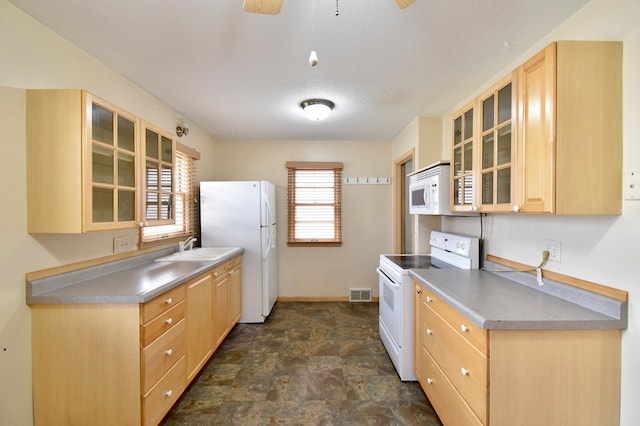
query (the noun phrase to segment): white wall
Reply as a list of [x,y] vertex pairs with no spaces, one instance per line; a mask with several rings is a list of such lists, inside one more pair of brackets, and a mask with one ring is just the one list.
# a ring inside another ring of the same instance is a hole
[[[547,263],[549,270],[629,291],[629,327],[623,333],[621,425],[638,425],[640,411],[637,396],[640,391],[640,371],[638,367],[640,351],[640,281],[636,276],[639,258],[640,224],[640,201],[624,201],[622,216],[569,216],[496,214],[487,216],[484,229],[485,252],[531,265],[541,262],[542,243],[545,238],[562,241],[561,263]],[[640,46],[640,2],[636,0],[595,0],[526,52],[518,52],[513,64],[485,84],[486,88],[553,40],[623,40],[623,48],[623,133],[624,171],[640,170]],[[446,218],[443,225],[446,231],[480,235],[480,218]],[[450,117],[455,107],[443,119],[443,152],[447,153],[450,148]],[[459,102],[460,107],[482,91],[484,87]]]
[[[50,31],[4,0],[0,0],[0,127],[2,131],[0,146],[0,156],[4,161],[0,171],[0,190],[6,202],[0,213],[0,267],[2,274],[0,285],[0,384],[0,425],[20,426],[32,424],[30,318],[29,309],[25,302],[25,273],[72,262],[105,256],[112,253],[113,236],[126,234],[136,239],[137,231],[97,232],[81,235],[29,235],[26,231],[26,88],[83,88],[169,131],[173,130],[180,115]],[[183,144],[197,148],[202,154],[199,178],[216,179],[216,144],[194,124],[189,136],[180,140]]]
[[391,252],[391,207],[388,202],[391,198],[391,184],[343,185],[343,244],[339,247],[287,247],[287,176],[286,161],[343,161],[343,177],[389,177],[391,173],[391,143],[383,141],[260,141],[219,141],[219,175],[222,180],[269,180],[276,185],[277,196],[279,297],[326,298],[347,298],[349,288],[371,288],[374,297],[378,295],[378,281],[375,269],[378,263],[379,254]]

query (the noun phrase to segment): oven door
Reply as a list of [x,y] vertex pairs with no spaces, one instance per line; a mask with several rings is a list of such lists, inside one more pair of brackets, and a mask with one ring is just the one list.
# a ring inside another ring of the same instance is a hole
[[392,279],[382,270],[378,267],[377,271],[379,275],[379,303],[380,319],[387,328],[398,347],[402,347],[401,331],[402,311],[401,313],[402,293],[402,283],[397,283]]

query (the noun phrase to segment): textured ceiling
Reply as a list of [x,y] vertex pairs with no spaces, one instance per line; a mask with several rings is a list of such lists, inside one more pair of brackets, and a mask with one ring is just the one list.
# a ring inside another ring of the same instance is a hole
[[[187,119],[219,139],[353,140],[390,140],[417,116],[440,116],[479,87],[537,41],[586,4],[589,0],[418,0],[407,9],[400,10],[392,0],[339,0],[339,16],[335,14],[335,0],[285,0],[280,15],[259,15],[243,12],[241,0],[54,0],[9,0],[16,6],[176,110]],[[312,122],[303,116],[299,105],[305,98],[330,98],[336,105],[330,117],[323,122]],[[319,65],[311,68],[307,59],[314,45],[319,57]]]

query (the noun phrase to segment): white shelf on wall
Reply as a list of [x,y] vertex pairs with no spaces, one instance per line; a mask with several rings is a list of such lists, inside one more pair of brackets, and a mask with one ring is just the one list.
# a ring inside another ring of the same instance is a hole
[[343,183],[347,185],[356,184],[391,184],[391,177],[344,177]]

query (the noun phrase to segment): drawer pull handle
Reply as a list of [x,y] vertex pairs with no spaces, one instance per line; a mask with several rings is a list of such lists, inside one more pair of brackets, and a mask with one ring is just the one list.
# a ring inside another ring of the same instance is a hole
[[167,390],[169,391],[165,392],[166,397],[171,397],[173,393],[173,391],[171,390]]
[[431,303],[432,302],[432,298],[428,296],[427,295],[426,301],[427,299],[427,302]]
[[461,374],[464,376],[469,376],[469,369],[468,371],[465,367],[461,368]]
[[415,290],[417,291],[417,294],[422,294],[422,290],[420,289]]
[[166,356],[171,356],[173,352],[171,348],[165,351]]
[[427,335],[431,335],[433,334],[433,330],[428,328],[427,329],[426,331]]
[[172,304],[173,302],[172,298],[167,298],[165,302],[168,305]]
[[461,327],[460,327],[462,332],[467,332],[469,331],[469,327],[463,324],[462,323]]
[[433,381],[432,379],[428,377],[427,380],[427,384],[430,385],[434,382]]
[[171,325],[173,321],[174,320],[170,317],[168,318],[167,318],[165,322],[167,323],[165,324]]

